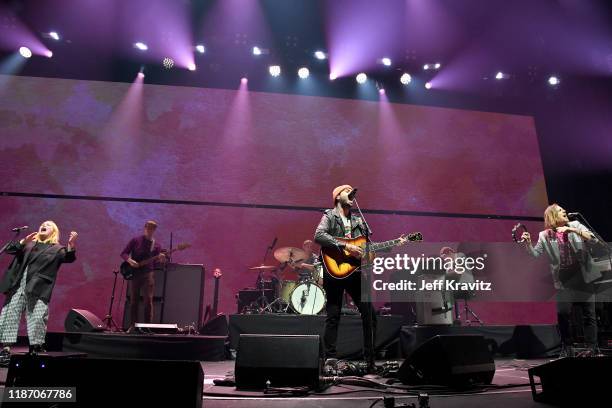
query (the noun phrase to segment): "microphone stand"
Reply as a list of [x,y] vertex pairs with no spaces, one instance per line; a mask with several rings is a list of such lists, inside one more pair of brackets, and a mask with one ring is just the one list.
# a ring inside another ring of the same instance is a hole
[[[366,357],[368,368],[375,368],[375,336],[373,324],[373,317],[374,309],[371,301],[370,286],[370,280],[369,271],[363,271],[362,268],[361,278],[362,290],[361,288],[362,302],[368,303],[366,321],[369,328],[370,338],[370,353]],[[355,197],[353,201],[365,227],[364,235],[366,239],[366,243],[362,259],[362,266],[365,258],[365,262],[369,262],[370,248],[370,237],[373,233],[362,212]],[[368,295],[366,300],[363,295]],[[367,292],[363,289],[367,287]]]
[[0,249],[0,255],[4,253],[9,246],[18,238],[21,232],[21,229],[20,229],[16,231],[15,230],[15,234],[13,238]]
[[578,218],[579,217],[584,223],[588,228],[590,232],[594,235],[601,245],[605,247],[608,257],[608,262],[609,260],[611,271],[612,269],[612,249],[608,244],[592,227],[589,223],[587,219],[580,212],[576,212]]

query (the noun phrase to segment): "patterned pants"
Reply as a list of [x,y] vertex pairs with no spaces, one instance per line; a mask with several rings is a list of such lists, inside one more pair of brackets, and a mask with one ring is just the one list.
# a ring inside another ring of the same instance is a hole
[[40,345],[44,344],[47,327],[48,315],[48,305],[39,299],[33,300],[28,298],[25,293],[27,268],[21,280],[19,288],[14,294],[7,296],[4,306],[0,314],[0,343],[6,346],[16,343],[20,321],[24,311],[26,312],[27,331],[30,345]]

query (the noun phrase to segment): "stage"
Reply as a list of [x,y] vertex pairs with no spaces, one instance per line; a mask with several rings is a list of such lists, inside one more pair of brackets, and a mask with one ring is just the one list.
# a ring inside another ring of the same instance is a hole
[[[397,403],[414,403],[418,405],[417,396],[390,392],[385,394],[383,391],[348,385],[334,386],[321,393],[300,397],[274,397],[258,392],[237,391],[234,387],[224,387],[212,385],[214,380],[224,378],[234,370],[234,362],[230,360],[212,362],[201,362],[204,372],[204,388],[202,405],[207,408],[258,407],[264,405],[268,407],[285,408],[303,407],[336,408],[350,406],[356,408],[368,408],[377,400],[381,400],[384,395],[394,396]],[[549,361],[541,359],[527,360],[497,359],[495,376],[492,389],[482,392],[463,394],[430,395],[429,406],[437,408],[464,406],[479,407],[501,406],[506,407],[546,407],[550,405],[533,402],[526,369]],[[0,368],[0,390],[3,390],[7,372],[7,368]],[[107,384],[100,379],[100,387],[111,386],[112,380]],[[382,401],[376,404],[377,407],[383,407]],[[116,403],[121,403],[119,397]]]

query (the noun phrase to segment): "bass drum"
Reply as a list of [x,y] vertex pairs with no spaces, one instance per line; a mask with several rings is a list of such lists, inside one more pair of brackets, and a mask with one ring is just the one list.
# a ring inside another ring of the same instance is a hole
[[297,285],[291,294],[291,300],[290,304],[293,311],[298,314],[309,315],[315,315],[321,312],[325,306],[326,301],[324,288],[315,283],[302,283]]

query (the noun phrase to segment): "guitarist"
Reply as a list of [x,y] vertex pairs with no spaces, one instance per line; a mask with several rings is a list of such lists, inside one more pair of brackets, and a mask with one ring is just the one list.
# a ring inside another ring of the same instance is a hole
[[[144,323],[151,323],[153,320],[153,299],[155,286],[154,273],[154,269],[159,269],[160,265],[167,262],[166,251],[162,249],[160,244],[155,241],[154,236],[157,226],[157,222],[149,220],[145,223],[143,235],[138,236],[131,239],[121,254],[121,258],[128,262],[132,267],[137,268],[133,278],[130,283],[130,320],[131,328],[137,322],[138,316],[138,303],[140,295],[140,290],[143,289],[144,313]],[[139,268],[138,262],[156,256],[158,257],[158,262],[148,264]]]
[[[323,284],[327,297],[324,342],[326,365],[333,364],[337,354],[337,337],[344,291],[348,292],[361,315],[363,328],[364,344],[364,355],[368,361],[374,354],[374,347],[372,343],[373,335],[376,331],[376,316],[370,302],[361,302],[361,273],[354,273],[343,279],[334,278],[326,272],[323,279]],[[353,200],[349,195],[353,189],[350,185],[342,185],[335,188],[332,193],[334,208],[326,210],[315,232],[315,242],[323,248],[331,248],[344,249],[356,258],[361,258],[363,254],[363,248],[352,244],[348,244],[336,239],[335,237],[356,238],[365,234],[365,226],[362,219],[352,214],[350,210],[353,205]],[[371,316],[372,328],[368,323],[368,312]]]

